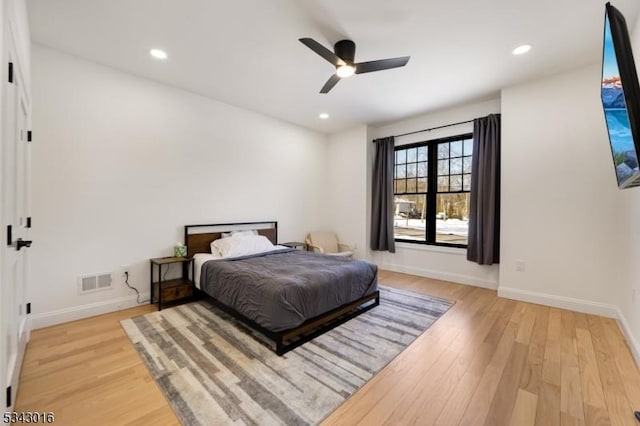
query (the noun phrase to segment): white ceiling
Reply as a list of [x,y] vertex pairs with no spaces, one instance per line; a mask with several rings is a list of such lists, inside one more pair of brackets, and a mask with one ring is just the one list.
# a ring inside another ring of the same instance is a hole
[[[469,0],[447,1],[421,0],[236,0],[27,0],[32,38],[37,43],[128,72],[323,132],[335,132],[360,123],[379,124],[463,103],[497,96],[501,88],[575,67],[600,62],[604,7],[604,0]],[[340,39],[349,38],[357,43],[356,62],[410,55],[407,67],[354,76],[342,81],[327,95],[317,93],[335,69],[297,40],[301,37],[311,37],[330,48]],[[614,5],[623,12],[632,31],[640,9],[638,0],[615,0]],[[166,50],[170,58],[164,62],[152,59],[147,51],[154,47]],[[523,43],[535,45],[530,53],[516,58],[510,50]],[[332,117],[325,121],[317,119],[320,112],[328,112]]]

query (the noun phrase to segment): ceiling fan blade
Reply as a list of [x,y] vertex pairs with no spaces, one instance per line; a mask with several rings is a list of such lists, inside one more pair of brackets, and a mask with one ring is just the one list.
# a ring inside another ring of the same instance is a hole
[[336,74],[335,74],[330,77],[322,88],[320,92],[321,93],[327,93],[339,82],[341,78]]
[[355,64],[355,73],[358,74],[378,71],[400,67],[405,66],[411,57],[404,57],[392,58],[388,59],[365,62]]
[[344,61],[338,57],[335,53],[331,51],[316,41],[310,38],[300,38],[299,41],[301,42],[317,54],[335,66],[344,65]]

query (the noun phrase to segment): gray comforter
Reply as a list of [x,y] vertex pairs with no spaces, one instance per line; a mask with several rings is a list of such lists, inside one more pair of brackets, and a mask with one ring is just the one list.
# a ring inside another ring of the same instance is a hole
[[235,310],[269,330],[280,331],[296,327],[307,320],[377,291],[377,266],[368,262],[286,249],[263,254],[232,259],[207,261],[203,264],[201,272],[201,289],[210,296]]

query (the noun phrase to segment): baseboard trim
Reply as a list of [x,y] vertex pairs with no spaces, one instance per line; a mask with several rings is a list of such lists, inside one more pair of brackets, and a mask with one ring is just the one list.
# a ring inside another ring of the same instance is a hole
[[613,318],[618,318],[618,307],[614,305],[562,296],[548,294],[506,287],[498,287],[498,296],[505,298],[554,307],[579,312]]
[[[32,315],[31,329],[36,329],[99,315],[138,306],[136,295],[129,296],[106,300],[84,305],[47,312]],[[140,293],[140,300],[148,300],[150,293]]]
[[379,268],[386,270],[403,273],[425,277],[462,284],[485,288],[495,290],[499,287],[496,281],[487,280],[467,275],[459,274],[407,266],[395,265],[384,263],[379,263]]
[[617,317],[619,325],[628,344],[630,350],[635,360],[637,366],[640,367],[640,345],[638,341],[634,336],[632,332],[632,329],[622,311],[618,307],[617,309],[618,317]]

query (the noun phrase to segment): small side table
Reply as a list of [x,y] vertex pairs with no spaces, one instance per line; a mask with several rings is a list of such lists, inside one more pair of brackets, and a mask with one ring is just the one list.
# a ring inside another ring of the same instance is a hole
[[299,248],[304,251],[307,251],[307,244],[304,242],[297,242],[293,241],[295,242],[288,242],[278,244],[280,245],[292,248]]
[[[150,259],[150,304],[158,303],[158,310],[161,310],[166,303],[183,302],[191,299],[194,293],[194,285],[193,281],[189,279],[188,272],[184,272],[191,269],[191,276],[194,277],[194,264],[192,258],[180,257],[164,257]],[[183,269],[183,277],[169,280],[163,281],[162,276],[163,265],[167,266],[174,263],[181,263],[187,265]],[[157,281],[154,281],[154,266],[158,269]]]

